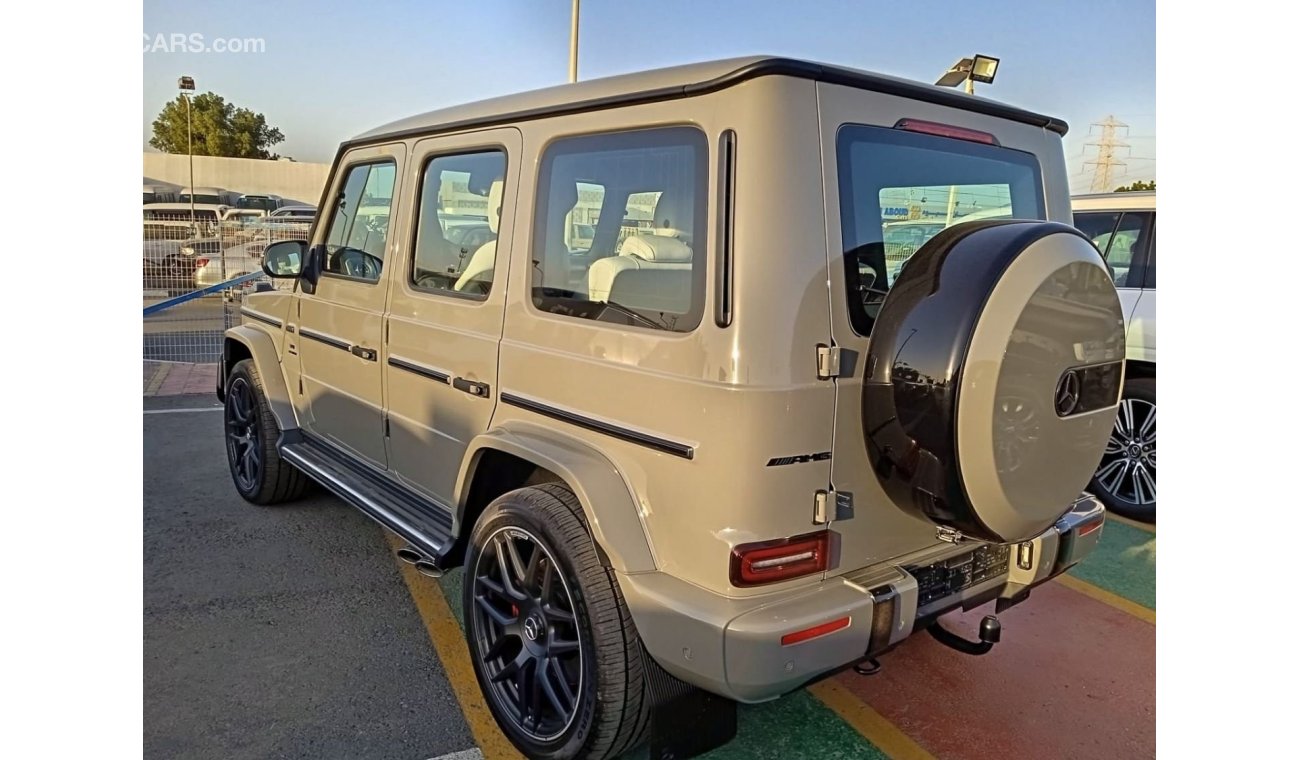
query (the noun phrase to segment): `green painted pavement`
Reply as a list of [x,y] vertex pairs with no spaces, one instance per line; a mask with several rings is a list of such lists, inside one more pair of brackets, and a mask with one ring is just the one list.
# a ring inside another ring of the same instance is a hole
[[[711,760],[783,760],[794,757],[814,757],[826,760],[886,760],[887,756],[868,741],[832,711],[804,690],[799,690],[777,700],[759,705],[740,705],[738,712],[738,734],[731,743],[699,757]],[[464,623],[461,600],[463,591],[463,570],[456,569],[439,579],[446,601],[463,629]],[[646,760],[649,748],[644,747],[628,756],[626,760]]]
[[1107,521],[1102,530],[1102,537],[1094,552],[1069,572],[1075,577],[1154,610],[1156,606],[1156,534],[1115,521]]

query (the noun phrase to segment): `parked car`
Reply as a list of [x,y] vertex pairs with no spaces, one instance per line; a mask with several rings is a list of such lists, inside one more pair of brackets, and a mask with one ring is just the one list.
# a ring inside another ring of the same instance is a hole
[[284,205],[284,201],[280,196],[271,194],[244,194],[239,197],[236,204],[237,208],[241,209],[260,210],[268,213],[276,210],[280,208]]
[[143,252],[142,265],[143,287],[146,291],[155,290],[162,290],[168,295],[179,295],[189,291],[193,288],[194,256],[184,250],[185,243],[175,240],[155,239],[143,241]]
[[1075,225],[1094,242],[1103,256],[1114,279],[1123,307],[1127,341],[1126,374],[1120,411],[1113,432],[1090,488],[1111,510],[1138,520],[1154,521],[1156,517],[1156,197],[1154,192],[1124,192],[1077,196],[1072,199]]
[[298,205],[282,206],[269,214],[269,218],[275,220],[296,220],[300,221],[305,220],[309,221],[314,219],[317,211],[315,207]]
[[[278,241],[263,252],[262,271],[294,287],[244,297],[240,325],[226,331],[218,381],[230,473],[237,493],[255,505],[287,502],[314,480],[403,538],[398,556],[428,576],[465,567],[462,606],[471,661],[488,707],[507,738],[527,757],[611,758],[650,740],[656,757],[691,757],[728,741],[736,729],[736,702],[766,702],[847,665],[868,664],[922,629],[960,652],[984,654],[999,640],[1000,622],[989,614],[975,641],[944,628],[943,615],[991,603],[1001,612],[1094,551],[1106,512],[1085,490],[1114,426],[1125,355],[1120,301],[1099,251],[1072,226],[1060,120],[988,100],[867,72],[788,59],[742,58],[594,80],[412,117],[343,143],[310,241]],[[928,187],[969,186],[1016,218],[956,224],[917,249],[894,283],[885,276],[885,211]],[[472,252],[459,276],[445,275],[460,253],[436,219],[442,200],[460,192],[484,196],[493,238]],[[580,188],[595,187],[583,217],[600,219],[587,249],[569,248]],[[651,226],[628,218],[630,195],[654,198]],[[393,235],[386,222],[393,204],[409,215]],[[604,237],[615,221],[646,234]]]
[[180,189],[178,195],[178,202],[188,205],[193,194],[194,203],[201,204],[219,205],[230,207],[237,207],[240,194],[236,192],[217,187],[200,186],[192,188],[186,187]]
[[223,205],[197,203],[192,206],[188,203],[150,203],[143,206],[143,237],[147,240],[183,240],[198,236],[209,236],[216,233],[223,215],[228,207]]
[[143,204],[156,203],[165,203],[176,202],[179,190],[178,186],[166,183],[150,182],[145,182],[143,185]]

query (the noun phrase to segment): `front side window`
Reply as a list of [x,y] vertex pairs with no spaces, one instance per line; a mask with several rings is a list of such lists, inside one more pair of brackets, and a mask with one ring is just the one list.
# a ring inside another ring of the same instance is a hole
[[440,156],[429,161],[423,174],[411,277],[412,286],[421,290],[485,298],[491,290],[495,268],[497,240],[507,157],[500,149],[458,155]]
[[683,332],[694,330],[702,317],[705,272],[707,145],[704,135],[696,129],[683,127],[568,138],[549,145],[541,161],[532,256],[534,263],[533,302],[542,311],[619,325]]
[[354,165],[349,168],[340,192],[335,201],[326,237],[324,271],[356,279],[377,281],[381,273],[386,246],[396,168],[393,162]]
[[1032,154],[991,145],[886,128],[850,125],[842,128],[836,141],[842,234],[850,320],[856,332],[868,336],[883,299],[915,252],[943,229],[963,223],[996,218],[1045,219],[1040,166]]

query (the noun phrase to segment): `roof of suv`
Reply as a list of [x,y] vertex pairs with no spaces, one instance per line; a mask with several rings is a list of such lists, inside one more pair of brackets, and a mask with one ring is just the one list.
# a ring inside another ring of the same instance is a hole
[[634,104],[687,97],[720,90],[760,76],[783,75],[856,87],[1004,118],[1046,128],[1063,135],[1068,127],[1063,121],[987,99],[905,79],[837,66],[787,58],[756,56],[704,62],[597,79],[504,96],[438,110],[396,121],[364,133],[343,146],[435,132],[446,132]]

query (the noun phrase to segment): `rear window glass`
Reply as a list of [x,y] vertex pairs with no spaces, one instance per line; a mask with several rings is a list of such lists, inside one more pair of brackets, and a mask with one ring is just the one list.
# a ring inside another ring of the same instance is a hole
[[851,324],[859,334],[868,335],[884,297],[916,250],[944,229],[962,223],[993,218],[1045,219],[1040,166],[1033,154],[985,144],[884,128],[852,125],[842,128],[836,141],[845,269]]

